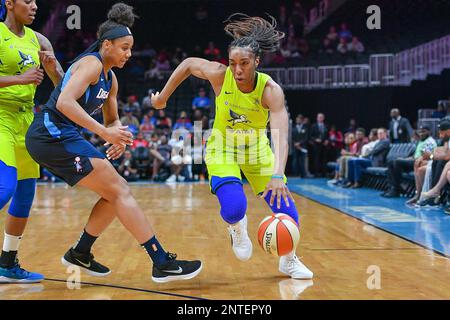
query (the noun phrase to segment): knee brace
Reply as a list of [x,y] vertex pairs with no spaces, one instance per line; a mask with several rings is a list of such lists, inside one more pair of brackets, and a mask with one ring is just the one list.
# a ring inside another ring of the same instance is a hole
[[221,206],[221,210],[220,212],[222,217],[226,222],[230,224],[234,224],[238,222],[244,218],[247,208],[247,201],[244,193],[242,184],[235,182],[230,182],[222,185],[215,191],[218,198]]
[[19,218],[28,218],[30,213],[31,208],[35,193],[36,185],[36,179],[26,179],[18,181],[16,191],[14,194],[10,207],[8,212],[13,216]]
[[277,207],[276,200],[275,198],[274,202],[272,206],[270,206],[270,199],[272,192],[270,190],[264,199],[271,209],[273,213],[283,213],[288,215],[299,225],[298,213],[294,202],[288,197],[289,204],[289,208],[285,202],[283,197],[281,200],[281,205],[279,210]]
[[17,186],[17,169],[11,166],[7,166],[4,162],[0,161],[0,210],[6,205],[13,196],[16,190]]

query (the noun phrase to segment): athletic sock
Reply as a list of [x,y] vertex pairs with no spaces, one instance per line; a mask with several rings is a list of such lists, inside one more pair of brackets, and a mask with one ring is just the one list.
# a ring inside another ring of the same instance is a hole
[[165,264],[168,260],[168,256],[157,239],[154,235],[151,239],[141,245],[147,252],[153,262],[157,267]]
[[15,236],[4,233],[4,240],[2,253],[0,259],[0,266],[6,268],[10,268],[14,266],[16,260],[17,254],[22,236]]
[[84,229],[77,243],[73,248],[76,252],[83,253],[85,254],[90,253],[92,247],[94,243],[98,237],[93,236],[86,232]]

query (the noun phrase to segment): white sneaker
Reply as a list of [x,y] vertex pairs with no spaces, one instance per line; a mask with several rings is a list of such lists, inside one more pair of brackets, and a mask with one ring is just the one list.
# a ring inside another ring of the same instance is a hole
[[239,260],[244,261],[248,260],[252,255],[252,243],[248,235],[247,230],[247,216],[245,215],[243,219],[234,225],[229,225],[228,230],[231,236],[233,252]]
[[173,182],[176,182],[176,175],[173,174],[165,181],[171,183]]
[[185,181],[185,177],[180,175],[179,177],[178,175],[178,181],[180,182],[184,182]]
[[290,276],[294,279],[313,279],[313,272],[308,269],[298,258],[296,255],[290,256],[291,255],[281,256],[279,262],[279,271],[285,274]]

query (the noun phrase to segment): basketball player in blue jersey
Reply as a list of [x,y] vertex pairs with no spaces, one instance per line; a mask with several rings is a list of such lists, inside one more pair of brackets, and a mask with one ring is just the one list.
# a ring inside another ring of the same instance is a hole
[[[95,276],[105,276],[110,273],[110,269],[96,261],[91,253],[91,248],[97,238],[117,216],[120,221],[145,249],[153,262],[152,280],[156,282],[165,282],[190,279],[199,274],[202,268],[201,261],[181,261],[176,259],[176,255],[165,251],[154,235],[152,228],[131,193],[129,186],[104,156],[82,137],[78,129],[82,127],[98,135],[111,145],[107,151],[107,158],[117,160],[123,153],[127,145],[132,145],[132,135],[119,121],[117,102],[118,83],[115,74],[110,70],[114,67],[122,68],[130,57],[134,40],[130,30],[135,18],[132,7],[122,3],[113,5],[108,14],[108,20],[100,26],[97,34],[99,39],[83,54],[79,56],[67,71],[61,83],[53,92],[49,100],[31,125],[26,137],[26,145],[31,156],[41,165],[72,186],[77,185],[87,188],[95,192],[101,197],[92,210],[90,217],[78,241],[62,258],[62,263],[67,266],[76,265],[89,274]],[[104,126],[93,119],[92,115],[102,109],[104,120]]]
[[[217,196],[221,206],[221,216],[229,225],[228,229],[231,235],[233,250],[237,258],[244,261],[250,259],[252,252],[252,244],[247,232],[247,200],[242,187],[241,171],[245,174],[255,194],[264,199],[274,213],[286,213],[298,224],[298,212],[286,184],[284,173],[288,152],[288,116],[284,103],[284,93],[280,86],[271,79],[269,75],[256,71],[262,51],[276,51],[284,34],[276,30],[276,22],[274,18],[269,22],[259,17],[251,17],[237,13],[230,18],[224,30],[235,39],[229,46],[229,67],[217,62],[213,62],[198,58],[186,58],[174,71],[161,93],[152,96],[152,105],[156,108],[164,108],[170,96],[181,83],[191,75],[210,81],[216,96],[216,111],[213,131],[207,142],[205,160],[210,178],[211,192]],[[303,279],[311,279],[313,274],[297,257],[294,250],[287,255],[280,257],[279,271],[294,278]],[[275,155],[271,149],[266,130],[269,120],[275,151]],[[241,19],[232,20],[233,16]]]
[[40,176],[39,166],[30,156],[25,147],[25,135],[34,117],[33,109],[35,92],[44,77],[42,66],[54,85],[58,85],[64,73],[54,55],[52,46],[46,37],[28,27],[34,21],[37,11],[36,0],[0,0],[0,211],[11,200],[5,221],[3,246],[0,261],[0,283],[31,283],[40,282],[45,277],[41,274],[27,271],[20,266],[18,256],[19,247],[29,216],[36,189],[36,178]]

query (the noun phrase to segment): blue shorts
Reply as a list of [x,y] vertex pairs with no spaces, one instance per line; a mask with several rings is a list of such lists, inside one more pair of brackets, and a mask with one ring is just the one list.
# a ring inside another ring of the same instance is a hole
[[105,159],[105,155],[100,152],[89,142],[83,138],[78,130],[74,125],[64,122],[55,114],[50,111],[44,112],[36,114],[34,120],[28,130],[25,141],[27,149],[32,158],[43,167],[47,168],[51,173],[59,177],[71,186],[76,185],[79,181],[94,170],[89,158],[96,158]]

